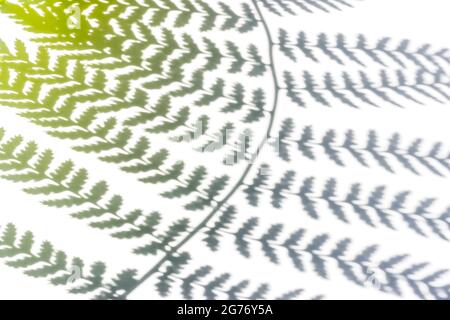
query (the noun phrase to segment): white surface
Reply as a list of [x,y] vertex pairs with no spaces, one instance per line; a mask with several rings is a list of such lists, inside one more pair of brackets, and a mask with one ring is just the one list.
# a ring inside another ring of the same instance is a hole
[[[275,36],[279,26],[295,34],[301,30],[311,34],[326,32],[332,35],[341,32],[353,39],[360,32],[373,41],[388,35],[397,41],[407,37],[418,45],[429,43],[436,49],[450,46],[450,39],[447,34],[450,27],[450,2],[439,0],[367,0],[353,8],[331,14],[317,13],[313,15],[301,13],[296,17],[277,18],[266,11],[265,15]],[[112,239],[104,232],[90,229],[84,222],[71,219],[63,210],[49,209],[40,204],[38,198],[23,194],[20,185],[0,180],[1,206],[0,225],[13,221],[21,231],[32,230],[38,239],[47,239],[72,256],[78,256],[87,261],[105,261],[112,271],[133,267],[143,273],[158,261],[156,257],[136,257],[130,253],[132,246],[128,243]],[[450,103],[443,105],[429,102],[424,106],[411,105],[404,109],[386,105],[379,109],[367,107],[356,110],[341,105],[330,109],[314,104],[302,110],[282,96],[276,119],[277,126],[286,117],[293,117],[297,123],[296,136],[303,125],[313,125],[317,136],[329,129],[336,129],[341,138],[346,129],[354,129],[362,139],[369,129],[376,129],[384,138],[395,132],[401,133],[406,143],[420,137],[430,144],[442,140],[449,151],[450,146],[449,135]],[[450,266],[449,243],[433,237],[425,239],[400,226],[401,233],[383,229],[372,229],[354,219],[355,223],[346,226],[324,212],[322,220],[314,221],[305,216],[297,198],[287,201],[281,211],[272,209],[268,201],[258,209],[248,207],[242,194],[238,192],[229,203],[239,206],[239,222],[251,216],[259,216],[262,224],[269,227],[272,223],[283,223],[293,228],[299,227],[309,229],[311,234],[330,233],[333,239],[352,238],[357,249],[377,242],[385,258],[391,254],[410,253],[413,261],[429,261],[435,270]],[[287,258],[283,259],[283,267],[270,264],[260,251],[250,260],[237,256],[231,239],[223,241],[223,248],[217,253],[211,253],[204,245],[200,233],[183,249],[195,254],[194,263],[200,265],[211,263],[220,271],[232,273],[236,282],[242,279],[254,279],[254,284],[269,280],[273,283],[274,293],[303,287],[309,295],[324,294],[326,298],[359,299],[388,299],[397,297],[380,293],[370,288],[357,287],[338,275],[330,281],[321,279],[311,272],[300,273],[293,269]],[[261,162],[270,163],[274,172],[273,179],[278,179],[284,171],[292,168],[298,171],[298,178],[316,176],[320,187],[329,176],[338,178],[340,192],[346,192],[352,182],[362,182],[365,192],[378,185],[387,185],[390,195],[403,190],[413,190],[413,199],[418,200],[431,196],[438,198],[435,208],[444,210],[450,203],[448,195],[450,180],[427,173],[417,177],[402,169],[394,176],[376,166],[368,169],[348,160],[349,166],[341,169],[324,157],[314,162],[298,156],[290,166],[281,161],[267,148]],[[114,192],[122,194],[131,208],[145,208],[149,212],[162,207],[171,220],[188,214],[180,212],[180,205],[163,202],[153,191],[113,166],[103,164],[93,156],[76,153],[63,143],[47,136],[42,129],[17,116],[12,109],[2,108],[0,112],[0,124],[10,135],[19,134],[38,142],[41,147],[54,149],[57,159],[73,159],[78,166],[88,168],[93,181],[106,179]],[[19,298],[64,299],[74,298],[62,289],[51,286],[46,281],[28,278],[19,271],[0,264],[0,298],[7,299]],[[338,68],[337,64],[317,65],[309,61],[304,65],[295,66],[279,55],[277,70],[289,69],[295,74],[295,68],[321,71],[331,68]],[[219,36],[247,44],[265,40],[261,29],[250,34],[238,37],[225,33]],[[142,299],[158,297],[151,280],[138,289],[130,298]],[[0,38],[9,39],[20,34],[9,21],[0,16]],[[214,160],[199,156],[198,161],[208,166],[215,166]],[[271,78],[266,76],[263,85],[270,94],[272,86]],[[204,216],[205,212],[189,214],[194,221]],[[173,155],[183,158],[182,149],[172,149]],[[240,167],[231,173],[239,177]],[[173,298],[181,297],[175,292]],[[407,294],[404,298],[415,298]]]

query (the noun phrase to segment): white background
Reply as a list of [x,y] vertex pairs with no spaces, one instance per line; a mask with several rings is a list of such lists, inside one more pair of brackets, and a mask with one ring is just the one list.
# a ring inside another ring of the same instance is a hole
[[[373,41],[388,35],[395,40],[410,39],[418,46],[429,42],[436,49],[450,47],[450,40],[448,36],[450,3],[442,0],[367,0],[341,12],[308,14],[302,13],[295,17],[278,18],[265,11],[265,16],[275,36],[279,26],[294,33],[302,30],[311,34],[326,32],[330,34],[345,33],[351,40],[361,32]],[[78,256],[87,261],[105,261],[112,273],[132,266],[142,272],[150,268],[158,259],[151,257],[137,257],[129,253],[132,246],[111,238],[105,233],[89,229],[84,223],[71,219],[64,211],[43,207],[37,198],[23,193],[20,185],[0,180],[0,225],[13,221],[21,231],[32,230],[37,239],[49,240],[71,256]],[[449,136],[450,103],[442,105],[428,101],[425,106],[409,105],[403,109],[387,105],[379,109],[366,107],[356,110],[339,105],[330,109],[317,105],[301,110],[283,97],[276,118],[277,124],[287,117],[295,118],[297,125],[296,135],[304,125],[313,125],[318,136],[328,129],[335,129],[341,134],[352,127],[362,139],[370,128],[377,130],[386,141],[391,133],[400,132],[406,143],[420,137],[431,146],[432,142],[441,141],[450,149]],[[429,261],[435,270],[450,266],[449,244],[434,237],[422,238],[403,228],[400,233],[382,229],[371,229],[361,223],[345,225],[325,214],[323,219],[314,221],[299,213],[303,210],[296,199],[288,200],[281,211],[272,209],[268,201],[258,209],[248,207],[242,193],[236,193],[231,202],[239,207],[243,217],[260,216],[266,226],[279,222],[308,229],[314,234],[330,233],[333,239],[352,238],[357,249],[375,243],[379,244],[384,255],[410,253],[414,262]],[[276,293],[301,287],[310,295],[323,294],[330,299],[390,299],[396,296],[385,295],[371,288],[358,287],[337,276],[330,281],[320,279],[311,272],[300,273],[290,267],[286,258],[282,267],[270,264],[262,255],[256,254],[251,261],[235,254],[232,240],[224,241],[222,250],[213,254],[207,250],[198,235],[185,249],[195,253],[195,264],[213,263],[218,271],[233,273],[237,281],[249,278],[257,282],[270,281]],[[392,193],[405,190],[413,190],[413,199],[418,200],[432,196],[438,199],[435,212],[443,211],[450,202],[448,195],[450,184],[447,177],[438,177],[425,172],[422,176],[416,176],[402,169],[394,176],[375,166],[369,169],[356,165],[340,168],[323,157],[314,162],[298,156],[290,166],[278,160],[273,152],[267,151],[261,161],[272,165],[275,180],[287,169],[296,168],[299,177],[317,176],[319,186],[329,177],[337,177],[344,193],[352,182],[363,182],[367,191],[378,185],[386,185]],[[127,202],[138,208],[152,209],[160,199],[132,177],[98,161],[94,157],[76,153],[59,141],[48,137],[42,130],[16,115],[12,109],[2,108],[0,112],[0,127],[6,128],[9,135],[20,134],[54,150],[57,159],[72,159],[80,166],[88,168],[94,181],[106,179],[114,191],[125,196]],[[19,271],[0,264],[0,299],[55,299],[78,298],[66,293],[64,288],[55,288],[45,281],[27,278]],[[0,16],[0,38],[9,40],[21,34],[4,17]],[[135,292],[131,298],[141,299],[158,298],[151,280]],[[308,69],[321,70],[338,67],[335,65],[316,65],[309,62]],[[288,61],[280,56],[277,68],[283,70]],[[247,42],[256,42],[255,36],[249,37]],[[267,78],[267,89],[271,87],[270,78]],[[174,292],[172,298],[178,298],[180,293]],[[404,298],[415,298],[410,293]],[[265,40],[260,30],[258,36]]]

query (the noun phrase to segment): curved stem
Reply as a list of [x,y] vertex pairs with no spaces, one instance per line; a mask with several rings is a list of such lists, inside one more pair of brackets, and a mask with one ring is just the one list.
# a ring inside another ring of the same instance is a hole
[[274,90],[273,104],[272,109],[269,114],[269,123],[265,135],[252,156],[242,175],[235,185],[222,200],[218,202],[211,212],[187,235],[162,258],[131,287],[121,296],[121,299],[125,299],[136,289],[153,275],[158,272],[162,265],[166,262],[178,251],[196,235],[207,226],[208,222],[217,214],[243,184],[248,175],[254,166],[260,153],[266,144],[268,137],[270,137],[273,129],[275,117],[278,105],[280,90],[279,82],[275,65],[274,52],[275,45],[272,38],[269,27],[256,0],[251,0],[264,28],[268,42],[269,50],[270,68],[273,80]]

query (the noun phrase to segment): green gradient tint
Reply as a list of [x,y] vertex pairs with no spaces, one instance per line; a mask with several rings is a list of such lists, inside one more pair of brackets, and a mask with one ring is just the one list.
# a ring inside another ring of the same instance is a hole
[[[98,44],[104,40],[106,35],[111,32],[109,23],[114,11],[111,1],[89,0],[46,0],[22,1],[14,2],[6,0],[2,0],[0,11],[23,26],[26,31],[38,34],[47,34],[56,35],[61,39],[83,42],[93,45]],[[98,36],[101,32],[102,36]]]
[[[216,6],[207,0],[129,0],[130,4],[116,0],[46,0],[24,1],[0,0],[0,11],[29,33],[30,38],[16,40],[14,49],[6,47],[0,38],[0,103],[79,154],[86,154],[150,187],[155,200],[165,199],[154,208],[153,199],[144,193],[146,208],[137,208],[110,188],[111,181],[94,181],[90,170],[78,166],[75,160],[58,161],[57,149],[44,149],[24,136],[12,136],[0,128],[0,179],[22,184],[24,192],[41,200],[42,205],[69,214],[72,219],[84,221],[90,228],[107,233],[118,241],[129,241],[134,255],[157,257],[158,261],[139,274],[127,269],[110,282],[104,282],[105,264],[93,263],[86,285],[69,292],[86,293],[102,289],[99,299],[124,299],[149,279],[155,280],[156,289],[163,298],[183,280],[185,298],[191,297],[189,279],[200,279],[206,299],[216,299],[216,287],[232,298],[249,284],[246,280],[226,291],[221,286],[232,276],[227,272],[206,285],[203,278],[213,272],[212,267],[206,266],[181,279],[181,271],[194,269],[190,261],[193,240],[201,237],[210,251],[220,251],[223,241],[233,237],[236,257],[250,258],[257,254],[268,262],[282,266],[288,257],[299,272],[304,272],[303,263],[322,280],[338,271],[353,285],[367,285],[357,277],[378,262],[378,246],[367,247],[353,256],[346,250],[359,239],[333,240],[331,236],[281,223],[269,226],[264,214],[252,217],[246,211],[252,206],[259,210],[286,208],[293,196],[308,216],[316,221],[327,214],[339,223],[363,225],[396,230],[396,223],[404,219],[408,228],[422,236],[435,235],[448,241],[438,226],[446,224],[450,213],[427,215],[433,201],[423,199],[415,211],[404,213],[404,204],[410,192],[398,193],[386,208],[384,186],[365,192],[362,183],[355,183],[343,198],[339,180],[330,177],[319,191],[312,176],[300,181],[297,159],[302,158],[352,170],[358,165],[365,170],[377,166],[393,174],[402,167],[417,175],[419,165],[434,174],[440,174],[437,165],[450,172],[449,158],[440,158],[438,142],[429,153],[422,153],[420,138],[404,150],[398,133],[387,142],[380,139],[385,135],[371,130],[367,136],[357,136],[360,129],[329,129],[317,140],[315,124],[304,127],[303,108],[323,105],[332,108],[346,105],[354,108],[405,104],[448,101],[450,96],[442,87],[450,88],[439,63],[450,64],[446,49],[429,54],[427,45],[412,53],[404,41],[392,50],[383,39],[373,48],[365,35],[359,36],[357,47],[346,41],[348,36],[322,34],[311,43],[303,31],[273,30],[269,14],[295,14],[286,3],[291,3],[312,14],[313,3],[318,11],[340,10],[338,5],[351,0],[258,0],[218,2]],[[67,264],[65,252],[53,253],[53,246],[46,244],[37,257],[30,249],[35,245],[30,232],[20,241],[12,224],[0,236],[0,256],[26,258],[9,266],[23,269],[47,262],[45,269],[26,273],[34,277],[49,278],[54,285],[67,284]],[[398,281],[408,284],[418,297],[440,298],[441,290],[450,291],[450,285],[436,287],[429,279],[439,279],[441,271],[418,279],[415,274],[424,264],[403,264],[402,254],[385,259],[382,270],[388,280],[381,289],[402,296]],[[280,174],[262,163],[275,160],[280,157]],[[262,297],[270,288],[264,282],[251,297]],[[342,70],[344,65],[359,65],[358,75]],[[416,218],[431,227],[425,235],[416,223]],[[273,148],[275,154],[270,159],[258,159],[266,153],[263,149]],[[209,152],[208,161],[198,161],[197,152]],[[324,65],[310,71],[308,59]],[[299,106],[282,112],[288,100]],[[300,291],[294,290],[281,297],[295,297]],[[168,201],[179,201],[177,207],[164,206]],[[228,168],[230,159],[242,167]],[[436,69],[426,70],[423,59]],[[333,60],[341,65],[326,69]],[[411,69],[398,56],[414,65]],[[434,82],[423,80],[431,74]],[[178,148],[176,144],[186,143],[186,148]],[[213,36],[206,31],[221,31]],[[200,122],[202,130],[192,127]],[[406,269],[396,268],[400,261]],[[394,60],[384,65],[384,58]],[[174,32],[188,25],[189,29]],[[321,123],[317,131],[324,131]]]

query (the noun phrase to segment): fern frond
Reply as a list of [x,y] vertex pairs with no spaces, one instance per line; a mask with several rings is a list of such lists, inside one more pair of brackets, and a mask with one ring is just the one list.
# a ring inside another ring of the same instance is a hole
[[221,192],[226,187],[230,177],[226,175],[222,175],[224,176],[218,177],[213,179],[208,187],[204,191],[207,195],[197,197],[196,200],[185,205],[186,210],[194,211],[201,210],[208,206],[210,206],[216,198]]
[[373,228],[381,226],[397,231],[396,223],[401,222],[409,229],[421,236],[428,238],[428,234],[432,234],[444,240],[449,240],[450,223],[447,211],[439,213],[435,210],[431,211],[435,199],[430,197],[417,202],[412,210],[406,210],[408,200],[411,194],[410,190],[396,193],[391,199],[387,199],[387,186],[378,186],[371,191],[367,199],[362,198],[363,188],[361,183],[355,183],[350,186],[348,192],[339,195],[337,179],[329,178],[321,189],[315,187],[315,177],[305,177],[297,190],[292,190],[293,172],[287,171],[274,186],[268,186],[265,181],[269,180],[268,165],[264,169],[264,175],[257,174],[252,184],[250,184],[243,190],[246,194],[249,204],[253,206],[261,206],[260,199],[263,193],[271,194],[273,208],[281,209],[286,198],[298,197],[305,214],[314,219],[318,219],[327,212],[318,210],[320,203],[326,204],[329,213],[340,221],[348,224],[352,223],[351,214],[356,216],[362,223]]
[[50,242],[46,241],[41,244],[37,251],[33,233],[29,232],[24,233],[23,236],[18,236],[16,227],[12,224],[8,224],[3,228],[0,240],[0,258],[5,261],[6,265],[12,268],[21,270],[26,275],[35,278],[44,278],[52,284],[56,286],[65,286],[70,293],[79,294],[91,294],[99,290],[102,290],[105,285],[105,279],[106,267],[104,263],[100,262],[96,262],[90,267],[90,271],[84,274],[84,262],[78,258],[74,258],[70,263],[65,252],[56,250]]
[[[302,156],[313,160],[316,159],[316,150],[321,149],[329,159],[339,166],[346,166],[344,155],[349,156],[361,165],[365,167],[371,167],[371,162],[376,164],[381,168],[393,174],[396,170],[393,164],[399,165],[405,169],[416,175],[420,174],[419,168],[439,176],[444,176],[445,172],[450,171],[449,158],[445,155],[441,155],[442,143],[434,143],[428,151],[423,150],[423,139],[417,139],[404,147],[401,147],[401,138],[400,134],[396,133],[391,136],[386,147],[381,147],[379,141],[380,139],[377,132],[372,130],[367,135],[366,141],[365,145],[360,145],[356,140],[354,130],[349,130],[345,132],[345,137],[342,142],[338,142],[337,132],[332,129],[327,131],[319,141],[314,138],[312,127],[306,126],[303,130],[298,140],[291,140],[292,130],[281,129],[279,136],[274,140],[277,142],[274,146],[281,159],[288,161],[291,158],[290,151],[295,146]],[[292,124],[292,120],[289,118],[284,121],[283,127],[288,123]]]
[[215,252],[218,248],[219,244],[220,230],[228,227],[231,223],[235,216],[237,212],[235,206],[230,206],[226,208],[215,223],[213,227],[209,228],[206,232],[206,237],[204,240],[209,248]]
[[367,67],[369,63],[374,63],[383,67],[387,67],[393,64],[398,68],[406,69],[412,66],[416,68],[435,72],[438,70],[443,70],[450,62],[448,58],[446,50],[432,50],[431,45],[425,45],[421,46],[416,49],[412,48],[409,40],[402,40],[396,45],[390,44],[394,41],[390,38],[382,38],[372,45],[367,37],[361,34],[349,44],[348,38],[343,34],[338,34],[335,36],[330,36],[324,33],[319,34],[314,40],[304,32],[300,32],[294,42],[293,39],[285,29],[279,29],[279,48],[282,53],[291,60],[295,62],[304,57],[316,63],[323,62],[324,57],[340,65],[345,65],[348,63],[353,63],[363,67]]
[[361,1],[359,0],[292,0],[260,0],[261,4],[270,12],[277,15],[282,16],[286,14],[292,15],[296,15],[296,9],[307,13],[324,12],[328,13],[332,11],[340,11],[346,8],[352,8],[354,3]]
[[26,193],[42,197],[42,203],[47,206],[58,208],[70,208],[72,218],[88,221],[91,227],[110,231],[113,237],[121,239],[138,239],[149,235],[154,237],[158,243],[158,237],[154,236],[161,218],[160,213],[154,212],[149,215],[145,215],[142,210],[132,210],[125,214],[123,208],[123,197],[119,195],[109,195],[108,190],[108,184],[104,181],[92,183],[88,179],[89,175],[87,169],[77,169],[72,161],[66,161],[55,165],[53,158],[53,153],[49,150],[40,151],[35,143],[25,143],[21,137],[14,137],[0,143],[0,171],[4,172],[1,178],[15,182],[19,182],[28,184],[23,189]]
[[135,249],[134,252],[138,254],[148,255],[150,254],[154,255],[161,251],[167,251],[167,247],[169,247],[175,241],[184,233],[188,230],[189,224],[189,219],[182,219],[177,221],[171,225],[163,235],[158,237],[159,240],[155,241],[148,245],[142,246]]
[[[264,283],[254,287],[249,280],[245,280],[237,282],[231,281],[232,277],[230,273],[215,274],[213,267],[208,265],[202,266],[189,273],[182,275],[183,269],[187,266],[189,259],[188,254],[181,254],[176,258],[171,260],[166,268],[166,271],[162,273],[156,286],[161,296],[166,296],[174,289],[175,285],[180,287],[182,296],[186,299],[190,300],[197,296],[201,296],[208,300],[213,300],[226,298],[232,300],[240,300],[244,299],[257,300],[262,300],[267,299],[270,293],[270,284]],[[286,300],[294,299],[303,294],[305,290],[297,289],[282,294],[279,299]]]
[[131,270],[126,270],[117,275],[117,277],[105,285],[105,287],[95,298],[99,300],[118,300],[122,299],[123,292],[125,292],[131,288],[133,288],[138,281],[137,278],[137,271],[133,269],[129,269]]
[[[278,254],[282,251],[286,252],[295,267],[301,272],[306,272],[306,265],[313,268],[314,272],[321,278],[330,279],[329,269],[331,264],[336,265],[341,272],[345,279],[360,286],[365,286],[367,278],[366,270],[376,270],[381,276],[377,277],[378,289],[384,292],[401,296],[405,294],[404,286],[408,287],[418,298],[425,299],[431,297],[435,299],[442,299],[443,294],[448,295],[449,284],[441,285],[437,282],[447,271],[441,270],[422,276],[415,276],[428,264],[406,264],[407,255],[399,255],[378,260],[374,256],[378,250],[378,246],[369,246],[356,255],[349,256],[348,252],[353,241],[349,239],[343,239],[332,243],[329,234],[321,234],[313,236],[310,240],[305,240],[306,230],[300,229],[290,234],[286,240],[280,240],[283,229],[283,225],[273,225],[259,238],[255,238],[253,231],[258,225],[258,218],[252,218],[246,221],[242,228],[235,233],[237,249],[242,255],[249,257],[248,251],[243,251],[242,246],[245,242],[247,248],[251,245],[259,245],[266,256],[272,263],[278,263]],[[324,249],[331,246],[332,250]]]
[[404,71],[398,70],[393,76],[394,80],[390,77],[386,71],[382,69],[377,80],[371,78],[365,71],[360,71],[358,77],[354,77],[344,71],[339,78],[329,73],[324,74],[323,80],[319,80],[307,71],[303,71],[302,78],[303,87],[300,87],[296,78],[289,71],[284,73],[285,90],[287,95],[291,101],[301,107],[306,107],[305,99],[310,98],[320,104],[328,107],[332,107],[333,103],[337,102],[350,107],[357,108],[361,105],[368,105],[376,107],[380,107],[380,102],[382,102],[399,107],[403,107],[405,103],[402,101],[423,104],[422,99],[443,103],[450,99],[450,91],[449,93],[450,82],[445,74],[440,71],[433,73],[423,70],[416,71],[413,80],[408,81],[407,76]]

